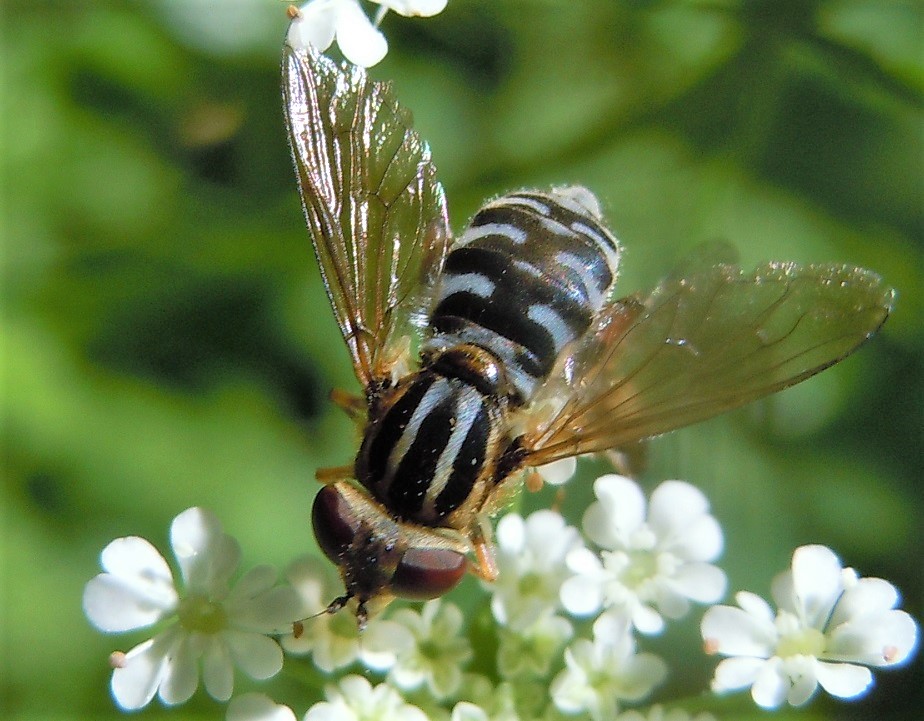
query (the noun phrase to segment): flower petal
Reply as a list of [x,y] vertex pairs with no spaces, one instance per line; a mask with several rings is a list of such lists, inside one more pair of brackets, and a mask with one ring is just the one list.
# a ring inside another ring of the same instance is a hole
[[566,563],[569,570],[576,574],[583,575],[596,576],[602,573],[604,569],[602,561],[597,554],[586,548],[578,548],[569,552],[566,558]]
[[[701,515],[684,528],[682,535],[677,535],[669,549],[688,561],[713,561],[721,555],[724,545],[724,539],[721,527],[716,519],[710,515]],[[661,548],[665,545],[662,541]]]
[[668,666],[659,656],[645,652],[632,657],[619,674],[620,686],[620,697],[630,701],[638,701],[649,695],[654,687],[663,683],[668,674]]
[[678,569],[671,580],[671,585],[686,597],[700,603],[714,603],[725,595],[727,580],[725,573],[720,569],[710,564],[694,562],[685,564]]
[[389,670],[395,663],[397,654],[409,650],[414,643],[414,638],[406,626],[391,620],[379,620],[374,623],[370,623],[363,635],[359,656],[363,664],[369,668],[380,672]]
[[205,640],[202,663],[202,674],[204,686],[208,694],[218,701],[226,701],[231,698],[233,692],[234,678],[232,660],[230,652],[223,640],[223,634],[210,636]]
[[460,701],[453,707],[450,721],[490,721],[486,712],[481,708],[475,704],[464,701]]
[[169,660],[158,694],[162,701],[168,705],[174,705],[186,702],[196,690],[198,685],[198,662],[203,650],[203,642],[200,634],[189,634],[183,633],[179,638],[170,653]]
[[507,514],[498,522],[495,533],[496,543],[501,550],[512,555],[516,555],[521,552],[525,544],[526,535],[525,522],[520,514],[512,513]]
[[567,482],[574,475],[577,465],[577,459],[574,457],[569,457],[541,466],[537,470],[542,477],[545,483],[552,485],[561,485]]
[[735,594],[735,601],[742,609],[756,620],[760,621],[766,625],[766,628],[771,629],[774,623],[775,615],[770,605],[762,597],[749,592],[743,591]]
[[162,619],[176,608],[178,600],[170,570],[166,562],[156,549],[146,540],[138,537],[128,537],[115,540],[106,546],[101,555],[102,567],[109,572],[100,574],[87,583],[84,591],[83,604],[84,611],[90,621],[100,630],[111,633],[144,628]]
[[873,684],[873,676],[869,669],[861,666],[851,664],[818,662],[816,671],[818,682],[830,695],[842,698],[854,698],[864,693]]
[[779,707],[786,698],[789,686],[789,682],[782,672],[782,666],[779,660],[775,658],[764,663],[758,671],[752,689],[752,697],[757,704],[763,708],[771,709]]
[[337,3],[313,1],[306,3],[299,8],[299,13],[291,22],[288,30],[286,42],[291,48],[303,50],[310,46],[322,52],[328,49],[333,42],[335,35],[335,28],[339,7]]
[[160,586],[168,583],[172,590],[172,574],[167,563],[158,550],[145,539],[133,536],[116,539],[107,545],[101,553],[101,564],[103,569],[113,575],[121,578],[132,579],[140,577]]
[[614,474],[607,474],[597,479],[594,484],[594,492],[598,501],[590,506],[585,513],[582,522],[586,535],[597,545],[611,550],[623,547],[623,537],[635,530],[644,522],[646,504],[644,496],[638,484],[630,479]]
[[232,602],[242,599],[251,599],[261,594],[265,591],[273,587],[278,577],[276,570],[270,565],[261,565],[252,568],[243,575],[237,582],[228,596],[228,601]]
[[711,688],[718,693],[729,691],[736,691],[753,685],[766,662],[765,659],[741,657],[722,660],[716,668]]
[[861,616],[850,622],[841,624],[830,632],[827,646],[824,655],[825,660],[835,660],[861,663],[876,667],[893,665],[903,663],[916,648],[918,631],[917,625],[913,618],[904,611],[894,610],[879,614],[873,614]]
[[370,21],[358,4],[351,3],[340,6],[336,22],[336,36],[337,42],[345,58],[354,64],[369,67],[381,61],[387,53],[388,47],[385,37]]
[[532,513],[525,521],[525,547],[521,553],[526,550],[530,554],[533,565],[538,568],[547,569],[559,566],[567,553],[581,545],[577,529],[567,525],[565,519],[556,511],[545,509]]
[[[671,619],[679,619],[683,617],[689,612],[690,604],[687,596],[680,587],[671,580],[670,582],[657,582],[654,597],[650,600],[661,615]],[[717,596],[711,600],[718,600]]]
[[784,663],[791,685],[787,694],[787,702],[793,706],[801,706],[808,702],[814,694],[818,687],[817,674],[817,660],[811,657],[801,657]]
[[359,649],[359,643],[357,638],[340,636],[335,632],[328,632],[322,643],[318,640],[314,643],[312,651],[312,660],[319,669],[327,673],[331,673],[352,663],[358,657]]
[[801,616],[806,624],[817,629],[822,629],[830,616],[835,604],[843,591],[841,562],[829,548],[819,545],[797,547],[792,560],[793,586],[801,608]]
[[685,529],[701,516],[708,514],[709,503],[702,491],[687,482],[674,480],[661,482],[651,494],[648,515],[648,521],[662,539],[678,535],[685,535]]
[[641,603],[636,603],[631,610],[631,615],[632,623],[639,632],[646,635],[655,635],[660,633],[664,630],[665,624],[663,617],[656,611],[652,608]]
[[274,569],[268,566],[259,566],[252,569],[240,579],[231,591],[224,605],[230,619],[234,627],[266,634],[286,631],[291,627],[292,623],[309,615],[304,612],[297,592],[289,586],[272,587],[277,575]]
[[168,665],[172,649],[180,638],[181,630],[174,625],[153,638],[140,644],[129,651],[120,665],[114,670],[111,681],[111,690],[116,703],[124,710],[136,710],[144,707],[151,701],[162,681]]
[[709,608],[704,615],[701,624],[701,634],[710,652],[728,656],[746,656],[766,659],[773,655],[776,642],[776,631],[772,622],[763,617],[756,617],[741,609],[729,606],[720,605]]
[[601,583],[589,576],[575,576],[565,581],[562,585],[560,591],[560,599],[563,606],[569,613],[579,616],[589,616],[599,611],[603,604],[603,591]]
[[878,615],[891,609],[898,605],[899,597],[897,589],[890,583],[882,579],[874,578],[858,579],[853,586],[845,590],[843,594],[838,601],[829,623],[829,627],[833,627],[857,617]]
[[447,4],[448,0],[372,0],[405,17],[417,16],[424,17],[430,17],[443,11]]
[[222,527],[216,516],[205,509],[193,507],[176,516],[171,526],[171,545],[182,571],[188,592],[202,594],[214,600],[221,600],[228,592],[228,582],[240,563],[241,552],[236,540],[222,531]]
[[279,672],[283,665],[283,655],[281,647],[273,639],[261,634],[241,631],[229,630],[222,634],[236,665],[252,678],[259,680],[270,678]]
[[227,708],[226,721],[296,721],[296,714],[288,707],[274,702],[264,694],[252,692],[234,697]]

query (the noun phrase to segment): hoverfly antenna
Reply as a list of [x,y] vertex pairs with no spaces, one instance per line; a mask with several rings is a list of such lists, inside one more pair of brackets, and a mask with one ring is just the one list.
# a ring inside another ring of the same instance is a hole
[[343,609],[352,597],[352,594],[339,597],[335,599],[327,606],[316,613],[294,622],[292,625],[292,630],[293,636],[297,639],[303,635],[305,622],[310,621],[322,615],[333,615]]

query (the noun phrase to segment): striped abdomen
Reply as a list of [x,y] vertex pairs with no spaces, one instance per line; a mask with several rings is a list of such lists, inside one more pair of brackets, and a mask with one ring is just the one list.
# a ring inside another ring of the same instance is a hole
[[482,347],[497,358],[513,388],[512,403],[525,403],[550,372],[567,345],[582,337],[605,302],[614,282],[620,254],[618,242],[600,223],[599,207],[593,195],[582,187],[556,189],[549,193],[521,192],[504,196],[481,209],[449,254],[437,287],[434,308],[429,320],[432,335],[423,350],[431,356],[463,343]]
[[371,493],[397,517],[428,525],[453,526],[465,527],[471,522],[471,511],[477,510],[492,481],[497,458],[501,448],[501,407],[497,398],[486,394],[470,383],[426,369],[401,382],[387,402],[387,407],[368,429],[356,461],[356,477]]

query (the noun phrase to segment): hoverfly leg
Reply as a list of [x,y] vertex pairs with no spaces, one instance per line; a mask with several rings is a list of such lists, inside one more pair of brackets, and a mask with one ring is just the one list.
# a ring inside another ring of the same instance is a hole
[[482,516],[479,521],[471,538],[472,549],[475,553],[475,563],[469,562],[469,571],[482,580],[492,583],[496,580],[499,572],[497,568],[497,561],[494,557],[494,548],[491,544],[491,527],[487,522],[486,517]]
[[329,398],[335,405],[346,413],[348,417],[357,422],[364,422],[367,409],[365,400],[344,390],[335,388],[330,391]]
[[353,478],[354,474],[354,467],[351,465],[325,468],[318,469],[315,474],[316,480],[325,485],[348,479]]
[[470,562],[469,569],[475,576],[484,581],[489,582],[494,582],[497,578],[499,573],[493,549],[489,541],[480,537],[473,540],[473,547],[476,559],[474,563]]
[[365,630],[368,620],[368,612],[365,601],[359,601],[356,612],[356,619],[358,631],[361,633]]

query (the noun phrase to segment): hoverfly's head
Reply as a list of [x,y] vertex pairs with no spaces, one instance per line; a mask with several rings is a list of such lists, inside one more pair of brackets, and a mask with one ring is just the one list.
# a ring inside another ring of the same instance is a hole
[[354,601],[358,627],[362,630],[370,616],[380,611],[395,597],[416,600],[426,600],[444,595],[460,582],[467,568],[466,547],[461,541],[432,529],[396,520],[365,491],[348,482],[343,481],[324,486],[315,498],[312,512],[313,528],[319,547],[331,561],[337,565],[345,586],[345,594],[332,602],[327,609],[327,613],[335,613]]

